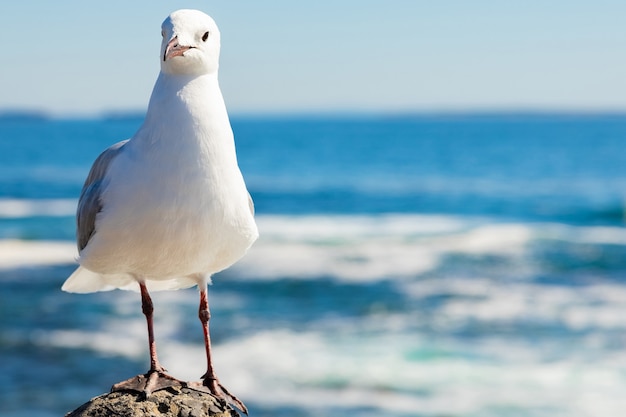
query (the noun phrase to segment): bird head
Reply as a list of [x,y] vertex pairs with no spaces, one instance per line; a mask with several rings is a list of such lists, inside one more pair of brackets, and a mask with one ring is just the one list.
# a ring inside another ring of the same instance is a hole
[[162,71],[169,74],[199,75],[217,72],[219,64],[220,42],[220,34],[217,26],[213,19],[204,13],[197,10],[183,9],[171,13],[165,20],[162,25],[161,66]]

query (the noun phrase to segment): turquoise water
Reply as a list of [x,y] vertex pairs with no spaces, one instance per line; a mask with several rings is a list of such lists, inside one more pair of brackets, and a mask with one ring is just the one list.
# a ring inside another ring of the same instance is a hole
[[[253,416],[555,416],[616,416],[626,410],[626,285],[626,231],[623,226],[626,191],[626,116],[614,115],[471,115],[233,118],[240,165],[256,204],[261,237],[242,262],[215,277],[210,292],[216,367],[223,384],[247,403]],[[94,120],[0,119],[0,414],[10,416],[59,416],[107,390],[114,383],[148,369],[145,326],[137,293],[118,291],[85,295],[65,294],[59,287],[74,268],[74,210],[81,185],[94,158],[106,147],[133,134],[142,118],[119,117]],[[196,290],[154,294],[157,341],[161,360],[171,373],[183,379],[199,379],[204,367],[201,329],[197,319]]]

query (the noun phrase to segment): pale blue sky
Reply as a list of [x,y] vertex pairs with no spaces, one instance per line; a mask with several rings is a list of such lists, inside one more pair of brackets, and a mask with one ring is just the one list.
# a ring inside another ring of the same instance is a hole
[[615,0],[562,1],[406,0],[323,0],[304,2],[289,0],[141,1],[117,0],[97,1],[77,0],[63,1],[24,0],[1,2],[0,11],[3,21],[0,84],[0,108],[40,109],[57,114],[90,114],[105,111],[144,110],[159,68],[160,23],[170,12],[179,8],[199,8],[214,17],[222,31],[222,55],[220,81],[230,112],[278,112],[496,110],[626,110],[626,2]]

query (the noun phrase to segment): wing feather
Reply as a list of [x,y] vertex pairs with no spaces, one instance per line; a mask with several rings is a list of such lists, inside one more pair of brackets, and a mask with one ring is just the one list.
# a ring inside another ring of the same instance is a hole
[[103,181],[105,177],[109,166],[114,159],[122,150],[128,139],[117,143],[110,147],[100,154],[93,164],[82,189],[77,210],[77,231],[76,235],[79,252],[86,247],[89,241],[96,231],[95,227],[96,215],[102,210],[103,204],[101,200],[101,196],[103,188]]

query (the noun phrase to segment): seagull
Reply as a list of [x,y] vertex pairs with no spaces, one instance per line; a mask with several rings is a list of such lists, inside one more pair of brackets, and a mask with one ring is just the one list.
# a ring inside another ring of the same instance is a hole
[[[221,385],[214,372],[209,331],[210,314],[207,291],[212,275],[229,267],[242,257],[258,237],[253,204],[237,162],[234,138],[218,80],[220,33],[213,19],[201,11],[184,9],[173,12],[163,22],[159,73],[149,103],[144,123],[132,137],[108,148],[95,160],[82,189],[77,210],[77,238],[79,268],[63,283],[62,289],[67,292],[86,293],[116,289],[138,290],[141,294],[142,310],[147,322],[150,359],[150,371],[113,386],[113,390],[134,390],[148,395],[157,390],[177,385],[191,386],[232,402],[247,414],[245,405]],[[199,317],[203,328],[207,367],[201,382],[185,383],[170,376],[158,360],[153,327],[153,305],[149,291],[182,289],[197,286],[200,294]]]

